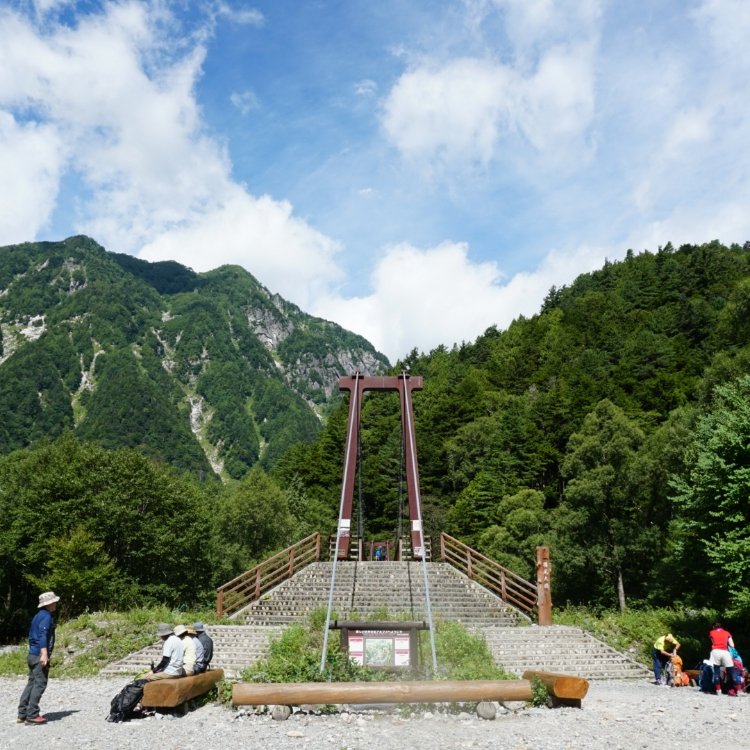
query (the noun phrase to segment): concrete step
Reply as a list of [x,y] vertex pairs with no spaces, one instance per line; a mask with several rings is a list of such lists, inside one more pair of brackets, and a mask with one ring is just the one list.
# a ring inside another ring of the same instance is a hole
[[556,626],[544,627],[532,626],[508,628],[485,627],[482,632],[496,662],[510,673],[520,676],[523,672],[529,669],[564,673],[594,679],[647,678],[650,673],[645,667],[580,629],[566,626]]
[[[650,676],[646,668],[579,629],[562,626],[540,627],[531,624],[527,617],[446,563],[428,563],[426,568],[433,620],[455,620],[485,639],[496,662],[509,672],[519,676],[527,669],[560,672],[593,679],[642,678]],[[209,632],[215,643],[214,666],[223,667],[230,677],[236,677],[247,667],[267,654],[270,641],[291,624],[306,620],[312,611],[328,607],[333,563],[313,563],[233,616],[238,625],[209,627]],[[365,562],[336,563],[333,609],[337,619],[382,618],[394,618],[406,615],[408,619],[427,620],[427,607],[424,591],[424,569],[420,563]],[[159,661],[162,644],[155,644],[107,667],[103,673],[133,674],[146,671],[151,660]]]
[[[238,677],[241,671],[267,655],[271,640],[280,636],[284,628],[275,623],[271,625],[236,626],[207,626],[208,633],[214,641],[214,655],[211,666],[224,668],[227,677]],[[147,647],[105,667],[100,673],[105,674],[125,674],[129,675],[142,674],[149,670],[152,661],[157,662],[161,659],[162,642],[158,641]]]

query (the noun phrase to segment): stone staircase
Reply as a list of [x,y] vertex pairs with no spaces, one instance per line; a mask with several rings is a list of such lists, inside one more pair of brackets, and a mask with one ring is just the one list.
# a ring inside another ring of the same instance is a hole
[[482,633],[497,663],[507,671],[518,676],[528,669],[568,674],[593,679],[649,678],[650,673],[645,667],[600,641],[581,629],[567,626],[551,626],[541,627],[535,626],[510,628],[490,626],[482,628]]
[[[485,638],[497,663],[518,676],[527,668],[577,675],[591,679],[612,678],[645,678],[649,674],[645,668],[579,629],[561,626],[541,627],[531,625],[527,617],[446,563],[427,563],[427,571],[433,620],[458,620],[469,630]],[[215,645],[214,666],[224,668],[228,676],[238,676],[242,670],[266,654],[271,639],[277,637],[288,624],[305,620],[313,610],[327,608],[333,563],[314,562],[255,602],[234,615],[237,625],[207,627]],[[423,564],[411,562],[346,562],[337,562],[332,619],[406,619],[419,621],[428,619],[424,590]],[[151,661],[160,659],[160,642],[104,668],[104,674],[133,674],[146,671]]]
[[[423,564],[412,562],[345,562],[337,563],[333,602],[333,617],[340,619],[398,619],[427,620]],[[447,563],[427,563],[427,574],[433,618],[458,621],[467,627],[474,628],[492,625],[511,627],[529,620],[486,589],[469,579]],[[235,615],[236,619],[255,625],[281,625],[305,619],[314,609],[327,608],[333,564],[329,562],[317,562],[309,565],[265,596]]]
[[[214,642],[214,655],[211,666],[223,668],[228,677],[239,676],[242,670],[267,654],[271,640],[278,637],[285,628],[277,625],[228,626],[222,625],[207,625],[206,629]],[[151,662],[158,663],[161,658],[162,641],[153,644],[101,669],[101,674],[125,674],[130,675],[141,674],[149,670]]]

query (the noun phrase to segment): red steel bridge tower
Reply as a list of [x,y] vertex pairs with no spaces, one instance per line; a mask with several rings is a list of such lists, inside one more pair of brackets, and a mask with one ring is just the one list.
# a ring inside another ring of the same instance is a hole
[[404,448],[412,555],[414,560],[421,560],[424,555],[424,539],[422,519],[412,397],[413,391],[422,389],[422,377],[413,377],[404,372],[397,376],[367,376],[358,372],[351,376],[341,377],[339,381],[340,391],[350,391],[348,424],[337,538],[337,559],[348,559],[349,555],[354,487],[362,401],[363,393],[368,390],[397,391],[400,395],[402,435]]

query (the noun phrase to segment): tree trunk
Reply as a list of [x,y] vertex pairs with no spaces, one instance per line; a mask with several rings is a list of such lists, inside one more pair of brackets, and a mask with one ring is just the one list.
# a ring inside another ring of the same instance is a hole
[[617,569],[617,593],[619,605],[621,612],[624,612],[626,609],[626,602],[622,572],[621,568],[619,566]]

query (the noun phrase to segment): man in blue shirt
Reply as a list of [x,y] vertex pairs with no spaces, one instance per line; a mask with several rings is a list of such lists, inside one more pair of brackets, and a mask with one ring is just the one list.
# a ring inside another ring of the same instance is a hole
[[53,591],[42,593],[39,597],[38,610],[32,620],[29,632],[29,648],[27,662],[29,673],[28,681],[19,702],[17,722],[33,725],[47,724],[47,719],[39,713],[39,701],[47,686],[50,658],[54,647],[55,633],[54,612],[60,599]]

